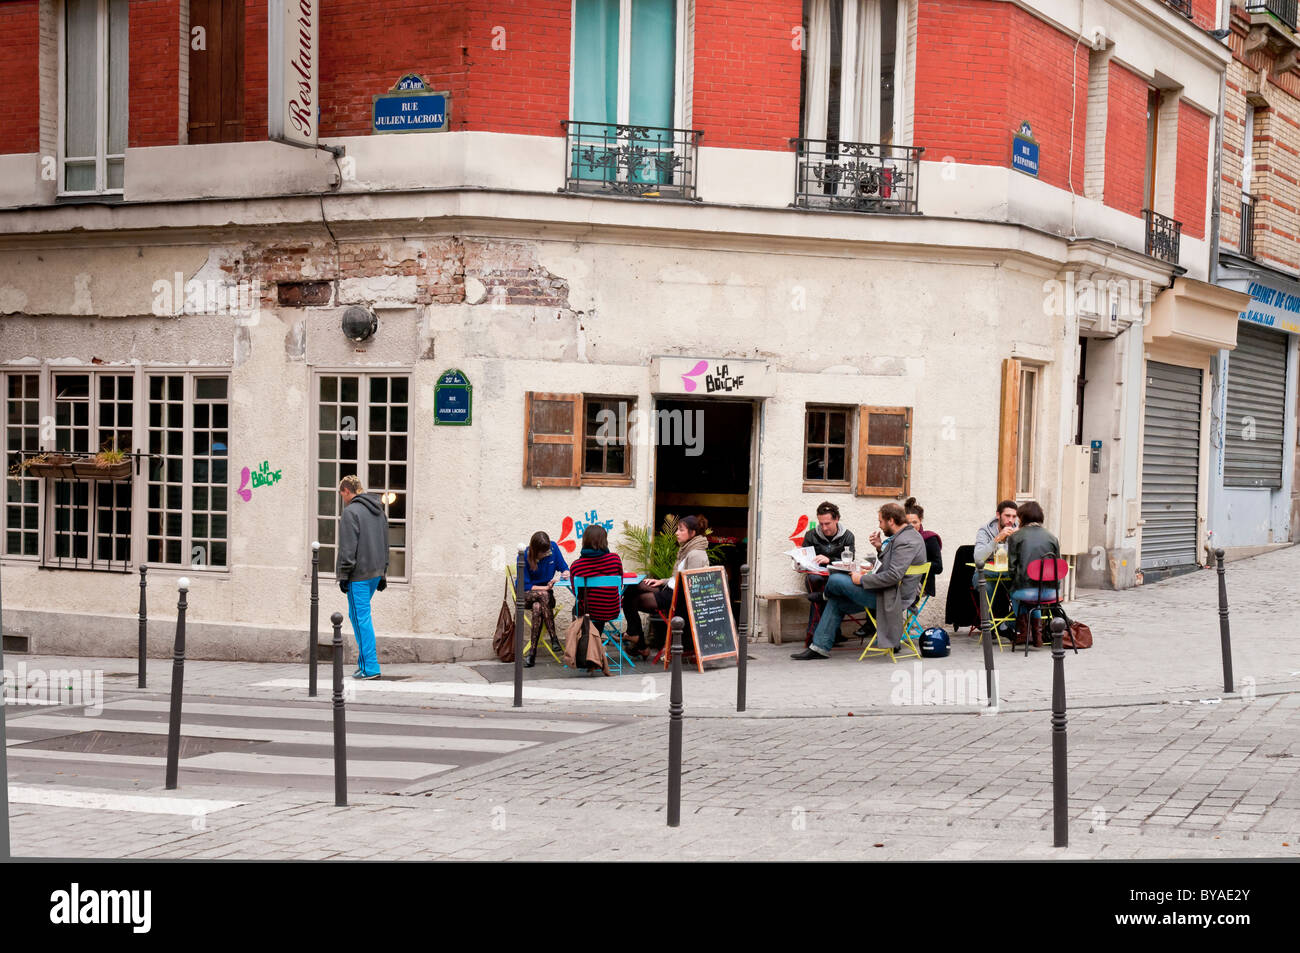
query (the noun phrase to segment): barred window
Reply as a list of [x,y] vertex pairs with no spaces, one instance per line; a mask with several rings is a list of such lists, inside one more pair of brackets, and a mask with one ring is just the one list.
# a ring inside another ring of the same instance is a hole
[[357,474],[366,490],[383,498],[389,526],[389,579],[407,579],[407,510],[409,443],[409,378],[404,376],[327,374],[319,376],[316,452],[317,494],[316,537],[320,544],[320,571],[332,574],[335,570],[341,500],[337,487],[344,476]]
[[150,461],[147,499],[146,562],[200,568],[228,566],[229,458],[229,425],[228,380],[223,377],[176,374],[151,374],[148,378],[148,452],[157,458]]
[[[2,442],[5,452],[6,472],[12,471],[20,463],[23,451],[35,452],[40,450],[39,374],[4,373],[5,412],[0,425],[3,429]],[[6,480],[4,525],[5,529],[0,551],[9,556],[34,556],[38,554],[41,479],[16,473]]]

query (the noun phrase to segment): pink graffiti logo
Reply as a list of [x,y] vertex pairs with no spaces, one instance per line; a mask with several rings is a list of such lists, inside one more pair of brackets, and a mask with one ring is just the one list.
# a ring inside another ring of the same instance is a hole
[[241,483],[237,493],[245,502],[251,501],[251,489],[248,487],[250,479],[250,467],[243,467],[241,471]]
[[681,375],[684,387],[687,392],[691,392],[695,391],[698,385],[696,381],[692,379],[704,373],[708,367],[708,362],[704,360],[700,360],[688,373]]

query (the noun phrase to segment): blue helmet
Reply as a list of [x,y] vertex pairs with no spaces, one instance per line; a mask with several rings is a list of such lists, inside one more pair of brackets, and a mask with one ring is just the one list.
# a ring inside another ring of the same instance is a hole
[[944,628],[927,628],[922,634],[920,644],[922,656],[936,658],[947,657],[950,653],[950,636]]

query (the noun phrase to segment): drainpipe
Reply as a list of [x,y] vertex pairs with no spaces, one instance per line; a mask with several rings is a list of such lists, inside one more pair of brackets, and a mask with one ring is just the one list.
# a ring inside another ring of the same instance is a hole
[[[1220,235],[1221,225],[1221,182],[1223,131],[1226,97],[1226,65],[1221,75],[1216,123],[1216,147],[1214,155],[1214,163],[1212,199],[1212,214],[1211,255],[1209,266],[1209,283],[1217,284],[1219,268]],[[1231,0],[1224,0],[1220,5],[1220,29],[1231,26]]]

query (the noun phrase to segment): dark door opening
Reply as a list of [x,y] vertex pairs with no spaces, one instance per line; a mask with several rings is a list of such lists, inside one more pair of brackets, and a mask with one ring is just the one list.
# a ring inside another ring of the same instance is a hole
[[654,512],[656,530],[669,513],[676,516],[703,515],[711,528],[711,544],[725,544],[719,562],[727,567],[731,601],[739,605],[739,569],[748,557],[751,480],[751,456],[756,406],[751,402],[733,401],[658,400],[656,404],[655,422],[657,439]]

